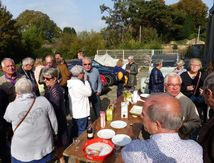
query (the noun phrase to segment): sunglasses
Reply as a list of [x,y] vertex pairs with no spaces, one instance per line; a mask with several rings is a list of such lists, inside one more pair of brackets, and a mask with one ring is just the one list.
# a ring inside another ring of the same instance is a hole
[[87,63],[89,64],[83,64],[84,66],[89,65],[91,65],[91,63]]
[[53,80],[53,77],[51,78],[43,77],[43,80],[50,81],[52,78]]

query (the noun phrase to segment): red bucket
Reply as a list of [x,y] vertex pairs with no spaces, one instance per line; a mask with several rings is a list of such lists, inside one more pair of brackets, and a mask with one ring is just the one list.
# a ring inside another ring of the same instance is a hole
[[91,160],[102,160],[104,159],[111,154],[114,148],[114,144],[109,140],[104,139],[100,138],[95,138],[87,141],[86,142],[83,146],[83,150],[85,157]]

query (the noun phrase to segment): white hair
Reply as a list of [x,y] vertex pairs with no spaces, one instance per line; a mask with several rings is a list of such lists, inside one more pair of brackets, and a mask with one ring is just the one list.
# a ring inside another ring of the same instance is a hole
[[11,61],[15,66],[15,63],[13,59],[9,58],[4,58],[1,62],[2,69],[4,66],[5,68],[5,63],[4,65],[5,61]]
[[30,80],[25,78],[22,78],[18,80],[15,85],[15,89],[16,93],[20,95],[28,93],[32,93],[33,91],[33,86]]

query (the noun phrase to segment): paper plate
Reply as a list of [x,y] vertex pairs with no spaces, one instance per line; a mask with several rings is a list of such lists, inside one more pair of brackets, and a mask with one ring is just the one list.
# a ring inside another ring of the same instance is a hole
[[140,96],[144,98],[149,98],[147,97],[151,94],[140,94]]
[[114,135],[115,137],[115,132],[111,129],[102,129],[97,132],[97,136],[104,139],[111,139]]
[[82,149],[86,158],[93,160],[102,160],[111,154],[114,148],[114,144],[109,140],[104,139],[100,138],[96,138],[89,140],[83,145],[83,149]]
[[120,146],[124,146],[130,143],[131,142],[131,138],[127,135],[123,134],[119,134],[115,135],[112,139],[112,142],[116,145]]
[[127,125],[127,123],[123,121],[119,120],[111,122],[110,126],[117,129],[125,128]]
[[139,115],[137,116],[141,115],[143,107],[141,106],[140,106],[135,105],[131,108],[130,113],[134,115]]

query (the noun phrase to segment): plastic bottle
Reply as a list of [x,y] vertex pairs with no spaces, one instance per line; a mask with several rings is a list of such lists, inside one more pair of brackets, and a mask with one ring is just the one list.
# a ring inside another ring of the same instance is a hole
[[106,123],[105,122],[105,112],[104,111],[100,111],[100,122],[101,128],[105,128]]
[[108,121],[112,121],[113,119],[113,109],[114,109],[112,105],[110,105],[106,111],[107,122]]
[[88,119],[88,123],[87,134],[87,138],[90,139],[94,138],[94,132],[92,126],[91,118],[89,115]]

